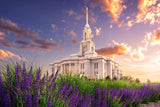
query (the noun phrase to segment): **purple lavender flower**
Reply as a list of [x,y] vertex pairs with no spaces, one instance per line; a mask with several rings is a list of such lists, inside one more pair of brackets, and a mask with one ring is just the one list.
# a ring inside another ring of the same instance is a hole
[[28,83],[28,87],[30,90],[32,83],[32,67],[31,67],[29,72],[28,75],[27,79]]
[[22,91],[23,93],[26,89],[28,85],[28,82],[26,78],[26,72],[25,63],[23,63],[22,78]]
[[30,93],[28,91],[27,93],[26,106],[27,107],[32,107],[32,97]]
[[39,93],[39,86],[38,88],[40,79],[41,75],[41,72],[39,68],[36,73],[36,78],[35,82],[34,86],[35,84],[34,88],[34,92],[33,101],[33,105],[36,107],[38,107],[38,103]]
[[7,79],[8,85],[11,85],[11,72],[8,64],[7,67]]
[[47,107],[51,107],[51,99],[50,96],[47,103]]
[[43,77],[40,81],[40,96],[43,90],[45,81],[45,77]]
[[7,107],[11,107],[11,104],[10,93],[9,89],[7,89],[7,93],[5,97],[4,95],[5,101],[5,106]]
[[81,100],[82,100],[80,103],[80,107],[89,107],[91,102],[91,99],[90,94],[84,94],[84,95]]
[[127,99],[125,104],[124,107],[127,107],[129,102],[129,99]]
[[69,104],[70,107],[76,107],[79,101],[79,96],[78,85],[76,85],[71,97]]
[[17,88],[20,88],[20,79],[19,75],[20,69],[19,65],[17,64],[15,71],[15,75],[16,85]]
[[69,86],[68,84],[69,89],[65,91],[64,98],[67,98],[71,92],[72,88],[72,85]]
[[56,79],[58,75],[58,71],[57,71],[53,79],[52,80],[51,84],[49,88],[49,90],[53,87]]
[[5,105],[4,101],[5,103],[4,99],[4,95],[6,98],[6,96],[3,83],[2,78],[0,73],[0,94],[1,104],[4,105]]
[[[68,94],[66,92],[68,88],[69,87],[67,83],[66,84],[60,87],[59,89],[57,98],[62,98],[66,96],[62,96],[64,92],[65,94],[64,95]],[[67,95],[67,97],[68,97],[68,96]]]

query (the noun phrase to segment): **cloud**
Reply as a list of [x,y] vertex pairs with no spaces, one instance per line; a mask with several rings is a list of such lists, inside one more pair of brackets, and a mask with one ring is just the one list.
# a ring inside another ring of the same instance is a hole
[[69,33],[69,35],[73,36],[71,38],[71,40],[73,45],[77,45],[79,43],[78,40],[74,39],[78,36],[77,35],[72,29]]
[[134,49],[130,54],[131,58],[135,61],[140,61],[144,59],[143,48],[142,47],[138,47],[138,50]]
[[131,26],[135,23],[133,22],[135,21],[131,20],[127,22],[127,26],[129,27],[133,27]]
[[128,16],[127,15],[126,19],[130,19],[132,17]]
[[144,52],[147,51],[151,43],[151,37],[152,33],[151,32],[147,32],[145,35],[145,36],[141,43],[143,43],[141,45],[136,48],[138,49],[135,49],[131,50],[129,54],[130,58],[132,58],[132,60],[137,61],[141,61],[145,59],[145,57]]
[[160,23],[159,19],[160,21],[160,5],[159,0],[139,0],[137,8],[138,8],[138,11],[136,16],[135,19],[128,18],[131,20],[128,20],[126,24],[124,24],[124,26],[128,26],[129,28],[133,26],[134,24],[139,23],[144,23],[144,24],[148,23],[152,25],[156,23],[158,24]]
[[29,43],[25,41],[20,40],[16,40],[15,43],[18,44],[25,45],[29,45]]
[[91,38],[95,37],[94,36],[93,32],[91,35]]
[[47,50],[51,50],[51,47],[58,47],[58,45],[53,42],[55,41],[50,41],[38,39],[35,39],[35,43],[39,44],[37,45],[32,44],[31,46],[44,49]]
[[72,29],[69,33],[69,35],[73,36],[71,37],[76,37],[77,35]]
[[20,38],[24,37],[22,38],[28,38],[35,39],[37,34],[36,32],[32,31],[29,29],[25,29],[20,27],[15,23],[11,22],[13,21],[8,20],[0,19],[0,30],[2,31],[6,31],[11,32],[15,34],[16,34],[17,37],[22,37]]
[[158,5],[158,0],[139,0],[138,7],[137,7],[139,11],[138,12],[136,18],[137,18],[136,21],[138,23],[143,22],[145,23],[150,22],[150,24],[159,23],[160,13],[159,14],[160,10],[160,7]]
[[96,27],[95,32],[97,36],[101,34],[101,28],[97,28]]
[[100,5],[102,11],[107,12],[111,18],[111,21],[114,22],[118,22],[118,20],[122,12],[126,7],[124,4],[124,0],[91,0],[90,4],[93,8],[99,5]]
[[76,14],[73,10],[69,10],[67,11],[68,15],[69,16],[76,15]]
[[117,22],[118,27],[122,27],[124,23],[124,21],[120,21],[122,22]]
[[104,48],[97,49],[96,52],[100,55],[110,57],[114,57],[116,55],[120,55],[125,57],[125,60],[132,61],[137,61],[135,62],[140,61],[138,62],[147,60],[148,57],[146,57],[145,52],[146,52],[152,47],[155,45],[160,45],[160,28],[157,28],[157,29],[152,32],[154,33],[150,32],[146,32],[144,38],[141,42],[141,46],[140,44],[137,48],[133,48],[124,43],[118,43],[113,40],[114,45],[113,47],[109,46]]
[[144,15],[146,15],[146,13],[148,10],[148,8],[156,4],[157,0],[139,0],[137,8],[139,9],[139,10],[136,17],[140,17]]
[[145,52],[148,48],[150,39],[148,36],[149,35],[146,35],[144,40],[142,42],[144,46],[140,46],[136,49],[132,49],[132,47],[130,46],[127,45],[129,44],[122,43],[118,43],[113,40],[114,45],[112,48],[111,46],[103,48],[97,49],[96,52],[100,55],[114,58],[116,56],[114,55],[125,56],[125,60],[134,61],[140,61],[144,60],[144,50]]
[[60,52],[64,52],[65,50],[66,49],[62,48],[61,47]]
[[33,51],[37,49],[39,50],[43,49],[49,51],[53,50],[52,47],[59,47],[59,45],[55,44],[54,41],[50,41],[37,39],[33,42],[31,43],[29,43],[25,41],[18,40],[13,43],[17,44],[21,46],[16,46],[16,49],[22,49],[20,50],[29,49]]
[[97,49],[96,52],[100,55],[105,56],[109,56],[113,57],[115,55],[124,55],[130,52],[131,46],[130,48],[127,44],[123,43],[120,44],[114,41],[113,40],[114,46],[112,47],[108,47]]
[[77,45],[78,44],[78,40],[74,39],[72,39],[72,44]]
[[53,24],[51,24],[52,30],[53,33],[58,30],[57,26]]
[[3,32],[0,32],[0,40],[3,40],[6,36],[7,35]]
[[141,43],[143,44],[140,46],[137,47],[139,48],[130,51],[130,53],[129,53],[131,58],[135,61],[141,61],[145,59],[144,51],[145,52],[146,51],[151,47],[155,46],[156,45],[160,45],[160,28],[157,28],[157,29],[152,32],[154,33],[150,32],[147,32],[144,38]]
[[154,35],[152,39],[152,44],[156,45],[154,44],[160,44],[160,28],[156,28],[158,29],[154,30]]
[[13,46],[12,45],[8,43],[3,40],[0,40],[0,42],[2,45],[3,46],[8,48],[12,48]]
[[111,26],[110,24],[110,28],[113,28],[112,24]]
[[[54,48],[58,48],[59,44],[58,46],[53,40],[48,41],[50,40],[45,40],[40,38],[39,36],[38,38],[38,33],[33,31],[29,29],[25,29],[20,27],[15,23],[9,20],[0,19],[0,31],[5,31],[10,32],[14,34],[15,34],[16,39],[23,38],[23,42],[22,40],[12,40],[8,39],[10,37],[6,37],[10,35],[5,35],[5,33],[1,32],[0,33],[0,42],[4,47],[20,49],[29,49],[34,50],[38,49],[38,50],[42,49],[47,50],[52,50]],[[51,25],[53,29],[53,30],[57,30],[59,28],[55,27],[57,26],[53,24]],[[13,41],[14,44],[8,43],[5,41],[8,40]],[[26,40],[30,41],[32,42],[26,42]],[[25,38],[25,42],[24,40]]]
[[0,50],[0,59],[6,59],[15,57],[19,59],[19,60],[23,60],[26,61],[26,59],[21,57],[20,56],[13,53],[9,51],[5,51],[1,49]]
[[155,24],[160,24],[160,1],[158,0],[137,0],[139,1],[137,6],[138,12],[136,13],[131,14],[131,16],[127,16],[126,19],[123,20],[124,24],[123,22],[121,26],[118,27],[127,27],[127,29],[128,29],[133,26],[133,25],[138,23],[142,23],[146,24],[147,23],[152,25]]

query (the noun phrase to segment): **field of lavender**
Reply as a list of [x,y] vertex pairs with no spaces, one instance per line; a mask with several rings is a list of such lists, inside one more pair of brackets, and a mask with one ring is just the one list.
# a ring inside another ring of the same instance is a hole
[[54,74],[48,75],[48,73],[42,77],[40,69],[35,70],[30,67],[30,69],[26,69],[25,64],[21,65],[17,63],[15,66],[11,66],[7,65],[6,72],[2,71],[0,78],[0,106],[3,107],[138,107],[142,103],[147,103],[151,101],[154,102],[160,100],[160,85],[152,85],[154,84],[142,85],[137,83],[133,83],[121,80],[117,80],[113,81],[107,80],[101,81],[103,80],[89,80],[84,77],[76,76],[71,76],[71,74],[65,76],[59,75],[57,71],[55,75]]

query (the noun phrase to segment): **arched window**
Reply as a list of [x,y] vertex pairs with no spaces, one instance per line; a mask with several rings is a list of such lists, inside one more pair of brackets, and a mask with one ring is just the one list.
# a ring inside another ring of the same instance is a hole
[[85,38],[84,38],[86,41],[86,31],[85,34]]

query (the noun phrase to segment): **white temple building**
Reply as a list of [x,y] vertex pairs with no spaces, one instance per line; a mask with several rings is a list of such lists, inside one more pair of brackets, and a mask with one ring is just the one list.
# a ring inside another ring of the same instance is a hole
[[122,72],[120,68],[120,65],[116,62],[113,59],[109,58],[99,55],[95,52],[95,45],[91,39],[91,34],[92,32],[90,27],[88,23],[88,8],[86,8],[86,24],[83,30],[83,39],[80,43],[80,52],[77,54],[73,54],[68,57],[50,64],[50,65],[52,68],[52,72],[54,72],[54,73],[58,70],[60,74],[64,74],[64,75],[68,73],[77,74],[83,75],[90,79],[106,79],[104,78],[108,76],[112,79],[114,77],[118,78],[119,80],[122,76]]

